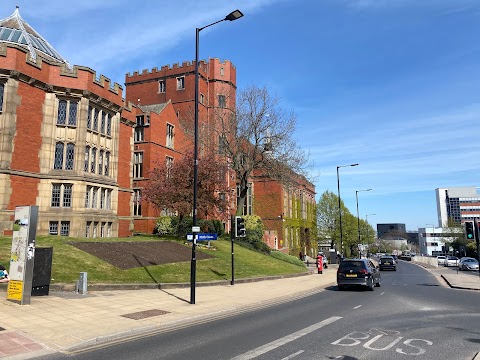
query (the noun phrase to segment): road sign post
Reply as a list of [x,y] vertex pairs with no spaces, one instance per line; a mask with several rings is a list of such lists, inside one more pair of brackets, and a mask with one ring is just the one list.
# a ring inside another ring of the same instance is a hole
[[[474,234],[476,242],[477,255],[477,259],[479,262],[480,264],[480,248],[479,229],[479,223],[477,222],[477,218],[474,218],[473,220]],[[479,278],[480,276],[480,267],[478,271],[479,273]]]
[[[231,285],[234,285],[234,240],[236,231],[235,222],[235,216],[233,215],[231,215],[231,225],[230,229],[231,245],[231,270],[232,274],[231,279]],[[235,226],[235,230],[234,228]]]

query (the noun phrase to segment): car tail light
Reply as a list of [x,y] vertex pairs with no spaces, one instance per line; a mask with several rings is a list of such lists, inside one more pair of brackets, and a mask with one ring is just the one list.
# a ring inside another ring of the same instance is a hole
[[359,272],[362,274],[367,275],[368,274],[368,270],[364,269],[361,269]]

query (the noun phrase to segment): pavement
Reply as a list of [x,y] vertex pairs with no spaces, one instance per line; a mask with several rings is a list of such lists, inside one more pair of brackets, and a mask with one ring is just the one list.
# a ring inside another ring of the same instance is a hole
[[[337,265],[331,265],[319,275],[311,262],[309,269],[298,276],[249,279],[235,280],[235,285],[230,285],[230,281],[204,284],[199,282],[195,288],[195,304],[190,304],[190,284],[181,284],[166,286],[158,286],[154,289],[118,290],[96,290],[92,285],[85,296],[72,291],[50,291],[49,296],[32,296],[30,305],[20,305],[6,300],[6,284],[0,285],[0,359],[27,359],[55,352],[71,354],[93,347],[98,347],[108,343],[128,340],[148,334],[163,332],[227,317],[311,295],[322,291],[327,287],[335,285]],[[416,263],[431,272],[447,285],[454,288],[480,290],[480,277],[446,268],[436,268]]]

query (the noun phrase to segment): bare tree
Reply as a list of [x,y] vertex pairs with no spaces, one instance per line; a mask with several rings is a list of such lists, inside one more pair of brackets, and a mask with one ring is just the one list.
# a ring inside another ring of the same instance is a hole
[[237,93],[236,100],[236,111],[232,112],[227,109],[216,109],[215,118],[215,123],[211,130],[216,134],[214,138],[218,139],[219,152],[228,158],[230,168],[234,171],[239,189],[239,198],[237,208],[237,214],[241,214],[248,191],[248,180],[253,176],[264,176],[277,180],[285,185],[295,182],[299,176],[305,176],[308,160],[307,154],[298,146],[299,142],[293,136],[298,121],[293,111],[286,111],[280,107],[280,102],[278,98],[270,93],[266,87],[258,87],[253,85]]

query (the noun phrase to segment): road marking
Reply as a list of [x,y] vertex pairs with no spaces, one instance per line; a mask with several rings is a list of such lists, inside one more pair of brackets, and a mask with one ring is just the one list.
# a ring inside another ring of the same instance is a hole
[[384,292],[383,292],[379,295],[384,295],[386,293]]
[[268,352],[288,343],[293,341],[310,333],[317,330],[338,320],[342,319],[342,317],[334,316],[329,318],[291,334],[284,337],[271,342],[252,350],[231,359],[232,360],[247,360],[252,359]]
[[357,309],[361,307],[363,305],[359,305],[355,307],[353,308],[356,309]]
[[291,359],[304,352],[304,350],[301,350],[288,356],[280,360],[287,360]]

